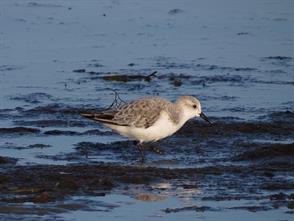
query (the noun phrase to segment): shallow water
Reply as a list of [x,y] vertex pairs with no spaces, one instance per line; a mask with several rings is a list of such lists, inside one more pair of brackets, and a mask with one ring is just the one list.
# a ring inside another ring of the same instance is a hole
[[[290,220],[293,215],[294,174],[293,155],[294,92],[294,30],[290,28],[294,23],[294,1],[255,1],[237,2],[232,0],[199,2],[157,1],[136,2],[130,1],[39,1],[1,0],[0,5],[0,157],[0,217],[6,220],[31,219],[56,220],[94,220],[99,216],[106,220],[125,219],[147,219],[176,220],[180,219],[235,220]],[[200,120],[192,120],[173,136],[155,144],[165,152],[161,155],[146,150],[146,163],[141,166],[138,152],[132,143],[101,126],[79,116],[80,111],[92,111],[106,107],[113,102],[113,93],[110,89],[116,89],[125,101],[144,96],[157,95],[173,100],[182,95],[196,95],[202,102],[203,110],[216,125],[210,127]],[[108,178],[104,187],[97,179]],[[119,173],[113,175],[106,165]],[[62,183],[62,187],[55,187],[53,182]],[[21,173],[28,173],[31,178],[23,177]],[[44,180],[38,178],[38,174],[42,174]],[[146,77],[156,71],[154,76]]]

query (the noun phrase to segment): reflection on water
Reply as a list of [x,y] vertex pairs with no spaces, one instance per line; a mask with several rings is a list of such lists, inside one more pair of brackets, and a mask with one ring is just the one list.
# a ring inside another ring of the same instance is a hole
[[145,193],[141,193],[137,195],[135,195],[135,199],[142,201],[151,202],[161,201],[165,199],[166,199],[166,197],[160,194],[155,194]]
[[161,201],[166,199],[170,197],[176,197],[185,205],[191,205],[192,202],[195,197],[199,197],[202,193],[201,190],[195,187],[196,185],[192,183],[186,183],[188,182],[183,183],[180,185],[167,182],[158,182],[160,183],[152,184],[146,188],[150,191],[144,193],[144,190],[140,189],[141,188],[132,187],[130,192],[128,192],[129,194],[134,195],[137,200],[145,201],[150,202]]

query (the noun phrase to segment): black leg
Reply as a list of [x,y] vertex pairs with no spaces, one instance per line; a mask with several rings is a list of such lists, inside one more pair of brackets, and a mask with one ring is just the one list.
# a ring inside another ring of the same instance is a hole
[[136,145],[139,151],[140,151],[141,159],[141,163],[144,163],[145,162],[144,149],[143,144],[139,142],[138,141]]

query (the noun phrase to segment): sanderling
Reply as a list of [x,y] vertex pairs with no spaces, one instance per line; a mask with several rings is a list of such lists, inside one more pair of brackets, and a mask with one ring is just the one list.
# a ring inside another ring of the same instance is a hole
[[185,124],[190,119],[196,117],[201,117],[210,124],[212,124],[201,109],[201,104],[197,98],[190,96],[181,96],[174,103],[159,97],[148,97],[139,99],[117,108],[113,109],[109,109],[96,113],[81,113],[82,116],[102,123],[121,135],[127,137],[131,140],[138,141],[137,146],[141,153],[142,160],[144,156],[142,143],[147,142],[154,142],[167,137],[173,134]]

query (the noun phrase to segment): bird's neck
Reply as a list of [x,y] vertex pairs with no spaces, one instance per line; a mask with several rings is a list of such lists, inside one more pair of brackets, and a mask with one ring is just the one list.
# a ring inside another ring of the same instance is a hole
[[179,118],[178,119],[177,125],[180,127],[182,127],[189,119],[193,118],[193,117],[190,112],[185,109],[182,105],[179,105],[175,104],[176,108],[175,109],[177,110]]

